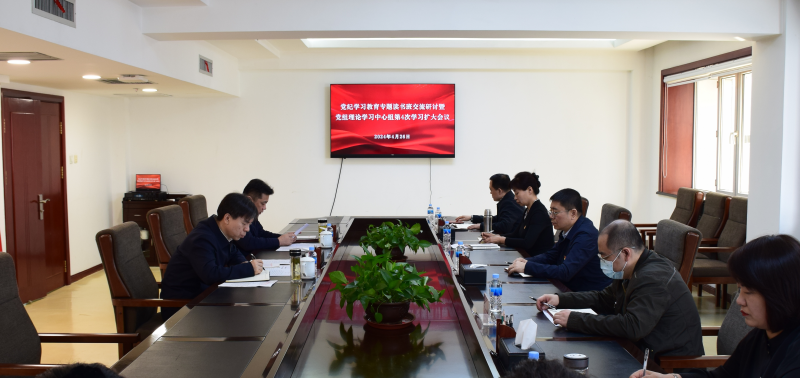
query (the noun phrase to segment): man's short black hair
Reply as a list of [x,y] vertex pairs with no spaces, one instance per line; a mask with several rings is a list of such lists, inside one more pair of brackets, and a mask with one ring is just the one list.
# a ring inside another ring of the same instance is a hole
[[582,199],[580,193],[573,189],[567,188],[559,191],[552,195],[550,198],[551,201],[559,202],[565,209],[566,211],[577,210],[578,216],[583,215],[583,208]]
[[252,200],[243,194],[237,193],[230,193],[224,197],[220,203],[217,210],[216,219],[219,221],[223,219],[225,214],[230,214],[232,218],[237,219],[244,217],[249,222],[257,216],[258,212],[256,207]]
[[599,235],[607,235],[607,239],[606,243],[608,248],[614,253],[623,248],[631,248],[637,252],[642,251],[645,247],[638,229],[630,222],[623,219],[613,221],[609,224],[602,230],[601,230]]
[[507,191],[511,190],[511,184],[510,186],[511,181],[510,177],[506,174],[498,173],[490,177],[492,187],[503,191]]
[[45,378],[120,378],[120,376],[102,364],[96,363],[89,364],[83,363],[76,363],[73,364],[58,366],[36,376],[38,377]]
[[769,329],[772,333],[794,328],[800,324],[800,273],[800,241],[789,235],[769,235],[757,238],[749,242],[732,253],[728,261],[728,267],[733,279],[742,286],[757,292],[764,297],[767,310],[767,320]]
[[510,372],[502,377],[504,378],[586,378],[586,377],[578,373],[567,368],[557,361],[543,359],[545,360],[526,360],[520,363]]
[[539,179],[539,175],[533,172],[524,172],[524,171],[516,174],[514,178],[510,183],[510,187],[516,190],[527,190],[528,187],[531,187],[534,193],[534,194],[538,195],[540,191],[541,183]]
[[270,195],[274,194],[274,190],[266,183],[262,180],[258,179],[253,179],[244,187],[243,194],[257,199],[264,195]]

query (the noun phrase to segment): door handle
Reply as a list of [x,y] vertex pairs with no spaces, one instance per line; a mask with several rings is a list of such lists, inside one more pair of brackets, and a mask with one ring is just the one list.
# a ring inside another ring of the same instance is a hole
[[39,208],[39,212],[40,220],[44,220],[44,204],[50,201],[50,199],[43,199],[43,195],[39,193],[38,198]]

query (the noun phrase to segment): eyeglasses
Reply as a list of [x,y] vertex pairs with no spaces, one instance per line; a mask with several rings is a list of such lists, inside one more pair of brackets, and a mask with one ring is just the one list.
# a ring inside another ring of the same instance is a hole
[[[609,258],[613,255],[614,255],[613,253],[606,256],[604,256],[600,253],[598,253],[598,257],[602,260],[604,260],[608,261],[607,258]],[[615,260],[616,260],[616,256],[618,256],[624,248],[630,248],[628,247],[623,247],[619,249],[615,256]]]
[[567,211],[553,211],[551,210],[547,212],[550,217],[554,217],[558,215],[559,214],[569,212]]

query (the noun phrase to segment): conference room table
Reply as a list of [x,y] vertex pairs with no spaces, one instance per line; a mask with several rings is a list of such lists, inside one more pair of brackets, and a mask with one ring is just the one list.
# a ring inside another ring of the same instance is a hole
[[[278,281],[271,287],[222,287],[212,285],[115,364],[111,368],[128,378],[145,377],[313,377],[326,376],[349,377],[499,377],[506,372],[495,351],[497,323],[488,313],[487,284],[461,285],[434,232],[422,217],[345,217],[326,217],[337,228],[338,234],[333,248],[321,250],[325,265],[317,278],[294,283],[287,277],[271,277]],[[369,225],[399,219],[410,224],[419,223],[423,226],[419,239],[433,242],[432,246],[416,253],[406,251],[407,261],[430,278],[429,285],[444,292],[440,303],[431,303],[429,311],[412,304],[413,326],[400,330],[381,330],[366,324],[364,310],[357,302],[351,320],[339,305],[340,293],[328,291],[332,287],[328,273],[341,270],[351,281],[355,276],[350,269],[355,263],[354,257],[365,254],[358,241]],[[524,319],[532,319],[538,326],[536,343],[549,359],[561,360],[565,353],[580,353],[589,356],[588,374],[597,378],[626,377],[642,366],[642,353],[628,341],[574,332],[555,326],[536,309],[534,298],[547,293],[560,293],[570,290],[556,280],[508,276],[503,270],[509,261],[525,255],[513,249],[471,250],[470,263],[487,264],[487,282],[493,273],[499,273],[503,284],[503,309],[506,315],[513,315],[515,328]],[[300,235],[316,235],[317,218],[294,219],[280,233],[295,231],[308,224]],[[259,251],[254,256],[263,259],[289,259],[288,251]],[[454,239],[477,243],[478,231],[457,231]],[[650,368],[660,370],[651,360]]]

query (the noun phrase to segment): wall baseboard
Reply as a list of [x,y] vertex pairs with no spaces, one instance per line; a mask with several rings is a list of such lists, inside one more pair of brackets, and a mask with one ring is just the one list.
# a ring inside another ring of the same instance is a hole
[[99,264],[95,266],[83,271],[76,274],[70,276],[69,284],[75,283],[79,280],[99,271],[103,270],[103,264]]

